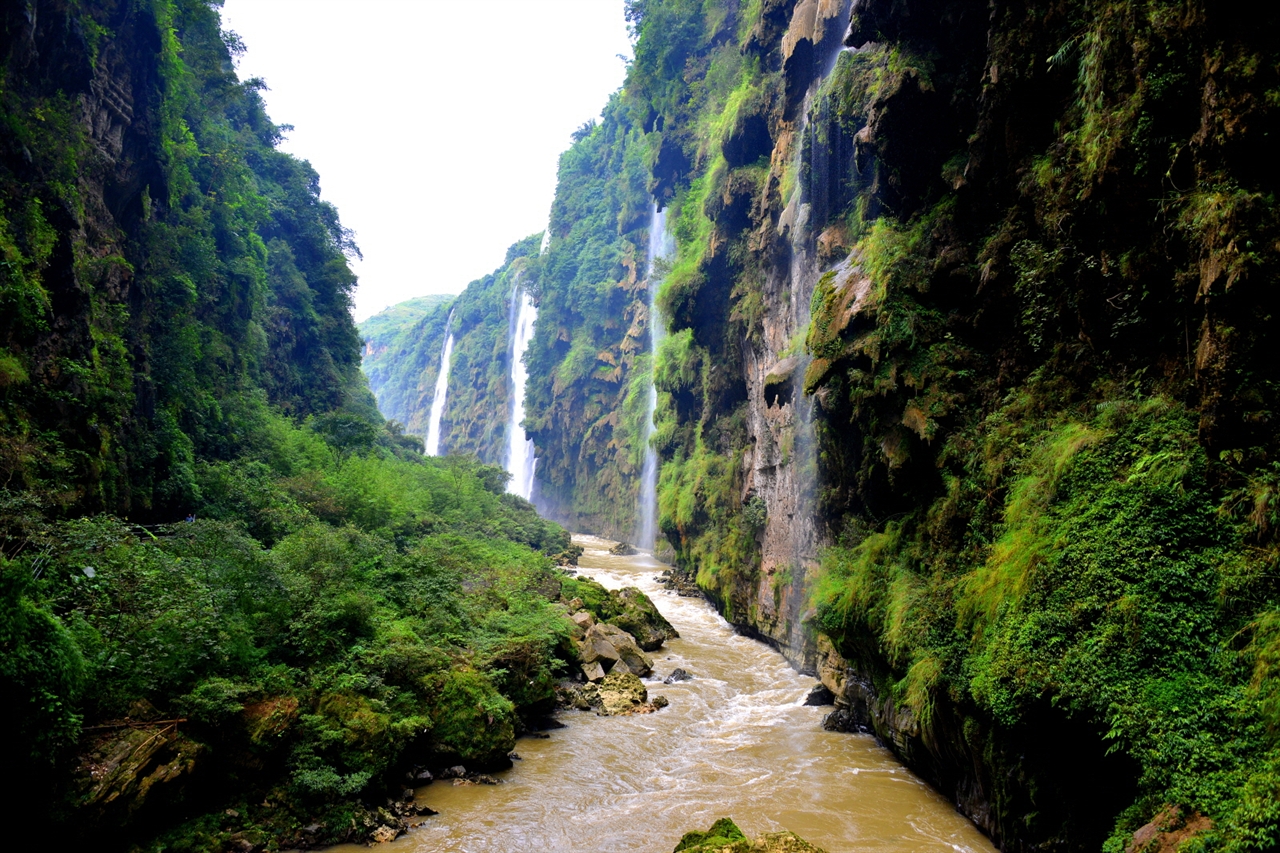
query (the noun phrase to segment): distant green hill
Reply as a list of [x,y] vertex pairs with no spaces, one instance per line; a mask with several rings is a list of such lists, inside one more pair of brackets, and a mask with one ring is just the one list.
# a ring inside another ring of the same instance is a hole
[[432,294],[414,298],[391,306],[367,319],[358,325],[362,340],[366,342],[366,353],[371,348],[378,349],[393,342],[398,335],[408,328],[416,324],[441,306],[450,304],[457,296],[450,294]]

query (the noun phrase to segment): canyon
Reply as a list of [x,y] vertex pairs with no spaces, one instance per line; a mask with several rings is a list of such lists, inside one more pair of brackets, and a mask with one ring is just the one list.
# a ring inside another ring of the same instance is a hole
[[515,239],[500,266],[451,297],[421,297],[356,325],[350,315],[355,245],[308,164],[285,153],[254,81],[235,76],[236,40],[201,0],[33,1],[4,8],[0,90],[0,570],[0,675],[18,715],[2,759],[29,783],[7,804],[12,822],[152,849],[244,849],[393,838],[406,824],[403,784],[461,762],[497,773],[519,734],[534,732],[582,661],[573,640],[575,531],[635,545],[670,565],[673,586],[711,601],[716,632],[753,647],[768,681],[823,684],[835,703],[827,714],[774,705],[836,769],[874,739],[1003,850],[1269,850],[1280,842],[1280,587],[1280,473],[1271,287],[1280,258],[1272,132],[1280,133],[1280,66],[1271,36],[1277,13],[1168,0],[1026,3],[967,0],[628,0],[634,48],[625,83],[562,155],[547,231]]

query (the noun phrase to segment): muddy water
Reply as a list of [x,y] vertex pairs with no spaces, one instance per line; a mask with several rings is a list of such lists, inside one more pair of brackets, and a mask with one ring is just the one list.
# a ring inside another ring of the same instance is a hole
[[666,695],[671,705],[655,714],[607,718],[570,710],[559,715],[566,727],[552,732],[549,739],[521,739],[515,748],[522,757],[497,786],[459,786],[438,782],[418,790],[418,801],[441,812],[411,833],[379,849],[398,852],[522,853],[586,850],[667,853],[687,830],[704,829],[721,816],[730,816],[750,835],[787,828],[830,852],[926,853],[930,851],[995,851],[989,841],[943,799],[903,767],[870,736],[828,733],[819,726],[826,709],[800,705],[814,681],[793,672],[780,655],[761,643],[738,636],[704,601],[679,597],[658,587],[653,578],[662,566],[646,556],[609,556],[606,541],[579,537],[586,549],[580,572],[612,588],[635,584],[648,594],[682,635],[654,654],[656,677],[681,666],[695,678],[668,686],[653,678],[647,685],[651,695]]

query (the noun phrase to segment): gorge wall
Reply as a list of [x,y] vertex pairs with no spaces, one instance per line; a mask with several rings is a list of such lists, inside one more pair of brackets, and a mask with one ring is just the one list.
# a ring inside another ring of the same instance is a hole
[[320,199],[318,177],[308,164],[275,149],[282,132],[264,113],[258,80],[238,81],[229,60],[239,43],[225,43],[215,12],[204,4],[107,2],[88,10],[62,3],[8,3],[3,12],[0,160],[0,255],[0,477],[9,489],[25,489],[64,511],[108,511],[145,519],[184,516],[199,498],[196,458],[227,459],[247,440],[239,422],[256,417],[267,403],[296,418],[340,412],[378,418],[359,371],[359,339],[348,313],[354,278],[344,256],[357,251],[333,207]]
[[382,414],[401,423],[407,432],[425,439],[446,333],[446,322],[452,317],[455,340],[447,386],[447,405],[441,414],[439,451],[443,454],[471,454],[487,464],[504,465],[509,425],[511,348],[508,311],[516,283],[530,277],[530,265],[536,263],[540,235],[533,235],[509,247],[503,266],[468,285],[457,298],[433,298],[429,308],[414,310],[412,302],[400,304],[368,319],[359,327],[367,348],[363,368]]
[[[33,1],[0,5],[0,685],[6,721],[0,764],[20,782],[0,802],[6,842],[20,849],[50,843],[112,851],[295,849],[396,838],[421,812],[401,798],[406,780],[430,778],[427,766],[507,766],[517,730],[555,706],[555,683],[575,658],[555,565],[576,558],[567,532],[503,489],[504,471],[469,457],[426,458],[421,442],[381,416],[360,370],[360,340],[351,316],[353,244],[310,166],[278,149],[284,130],[265,114],[260,80],[238,80],[234,60],[244,47],[205,0]],[[482,321],[492,307],[506,317],[505,293],[538,240],[514,246],[503,269],[457,300],[459,412],[486,408],[486,379],[506,375],[505,332],[489,335]],[[479,457],[503,441],[501,420],[493,430],[453,425],[453,445]],[[445,318],[420,303],[400,312],[438,336]],[[371,362],[394,342],[399,318],[371,331]],[[417,391],[411,387],[383,403],[411,411]]]
[[[637,53],[622,97],[649,141],[650,189],[670,207],[679,250],[659,298],[672,330],[659,359],[662,527],[680,562],[743,629],[772,640],[800,667],[816,669],[839,696],[835,726],[871,728],[1007,849],[1115,849],[1168,805],[1213,819],[1200,843],[1238,850],[1275,842],[1276,760],[1270,665],[1275,642],[1275,365],[1263,343],[1275,320],[1266,295],[1276,264],[1275,163],[1263,150],[1278,116],[1276,60],[1252,17],[1201,4],[894,2],[766,2],[708,9],[686,2],[632,3]],[[827,69],[832,33],[849,48]]]

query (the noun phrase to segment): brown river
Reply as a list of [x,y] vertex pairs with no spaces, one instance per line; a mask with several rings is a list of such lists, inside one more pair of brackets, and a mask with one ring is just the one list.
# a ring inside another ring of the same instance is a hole
[[[820,718],[831,709],[801,705],[815,679],[796,674],[778,652],[761,643],[738,635],[704,600],[678,597],[655,583],[663,565],[646,556],[609,556],[605,540],[575,536],[586,548],[579,571],[610,588],[637,586],[649,596],[682,636],[652,654],[656,669],[646,685],[651,695],[667,696],[671,705],[653,714],[613,717],[563,710],[558,718],[566,727],[550,732],[550,739],[520,739],[515,749],[521,757],[496,786],[457,786],[441,781],[417,790],[417,801],[440,811],[418,828],[379,849],[393,853],[569,853],[580,850],[668,853],[687,830],[705,829],[719,817],[732,817],[749,836],[787,829],[832,853],[927,853],[931,851],[994,852],[992,844],[946,800],[897,762],[872,736],[823,732]],[[692,680],[666,685],[659,681],[678,666],[692,674]],[[343,846],[352,853],[365,847]]]

